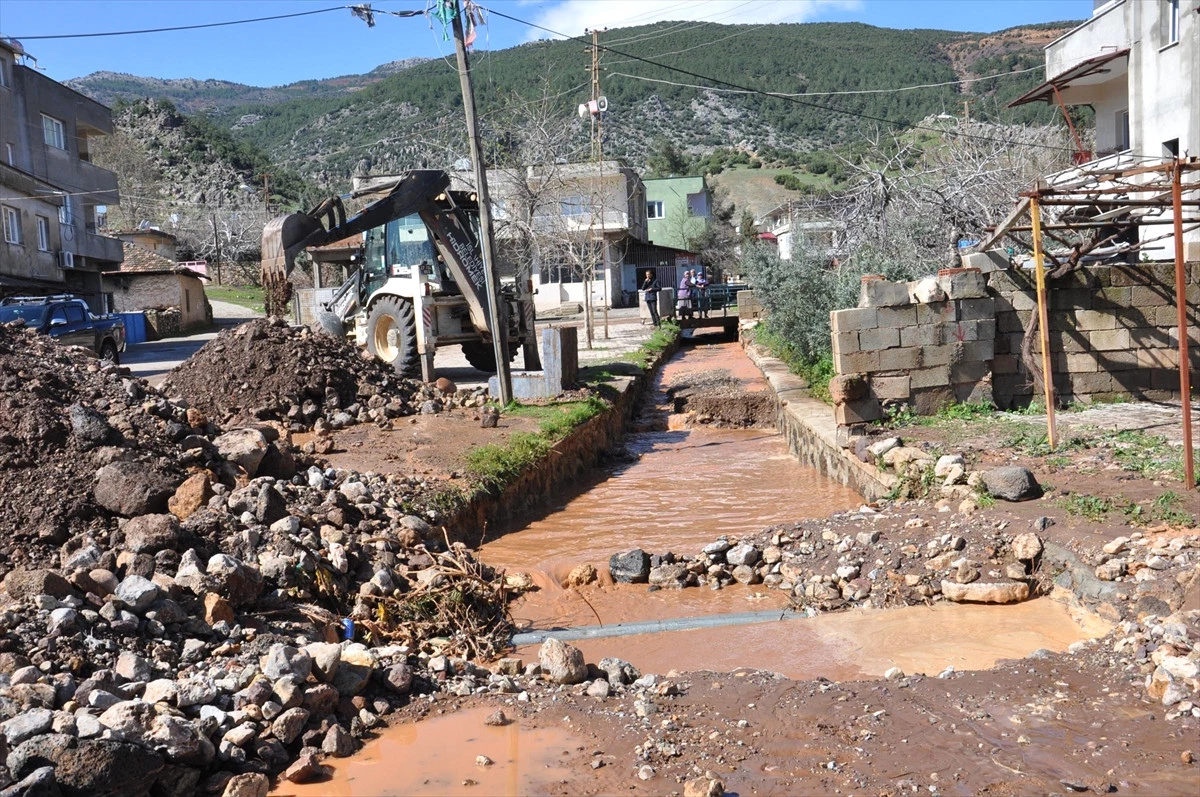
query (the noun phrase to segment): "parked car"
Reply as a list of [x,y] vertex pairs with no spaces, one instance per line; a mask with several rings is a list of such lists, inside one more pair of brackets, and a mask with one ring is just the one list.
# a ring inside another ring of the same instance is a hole
[[126,348],[125,326],[121,319],[111,315],[93,315],[84,300],[68,295],[43,297],[23,296],[0,299],[0,324],[21,321],[26,326],[68,344],[89,348],[104,359],[119,363],[119,356]]

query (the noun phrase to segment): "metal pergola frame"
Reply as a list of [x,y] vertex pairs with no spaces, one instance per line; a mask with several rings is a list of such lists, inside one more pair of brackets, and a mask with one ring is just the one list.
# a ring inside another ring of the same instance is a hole
[[[1173,237],[1179,360],[1179,382],[1182,407],[1185,483],[1189,489],[1197,488],[1192,433],[1191,388],[1183,233],[1200,229],[1200,158],[1169,159],[1123,168],[1090,163],[1057,175],[1052,182],[1040,181],[1031,191],[1023,192],[1016,207],[979,247],[984,252],[1006,236],[1019,245],[1032,251],[1036,275],[1037,307],[1049,447],[1057,446],[1053,380],[1051,371],[1045,260],[1049,259],[1060,272],[1073,271],[1099,250],[1111,257],[1128,256],[1153,243]],[[1139,234],[1133,241],[1122,241],[1130,231],[1146,226],[1170,224],[1172,231],[1143,240]],[[1089,233],[1092,240],[1070,242],[1063,236],[1070,233]],[[1059,218],[1043,224],[1043,208],[1052,208]],[[1049,238],[1064,248],[1054,251],[1047,251],[1042,238]],[[1017,237],[1017,233],[1031,233],[1032,243]]]

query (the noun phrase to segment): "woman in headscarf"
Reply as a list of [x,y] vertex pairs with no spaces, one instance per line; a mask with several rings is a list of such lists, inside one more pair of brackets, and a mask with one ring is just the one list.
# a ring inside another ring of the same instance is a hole
[[689,270],[684,272],[678,287],[677,298],[677,308],[681,317],[692,317],[692,296],[693,272]]

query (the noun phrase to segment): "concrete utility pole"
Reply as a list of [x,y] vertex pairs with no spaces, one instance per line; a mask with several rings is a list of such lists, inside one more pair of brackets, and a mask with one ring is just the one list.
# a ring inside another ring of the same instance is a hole
[[[601,260],[604,283],[603,305],[604,327],[604,339],[610,339],[609,318],[609,309],[610,283],[608,271],[607,243],[605,233],[605,195],[603,173],[602,112],[598,109],[594,116],[592,152],[597,162],[600,205],[600,238]],[[600,94],[598,30],[592,30],[591,60],[592,90],[592,103],[598,108]],[[591,283],[590,279],[587,283],[587,289],[590,295]]]
[[452,23],[459,74],[480,214],[481,252],[483,257],[486,295],[500,394],[500,403],[507,406],[513,399],[508,353],[507,325],[501,315],[498,298],[499,278],[496,270],[492,219],[485,164],[479,141],[478,127],[471,75],[466,50],[462,20],[462,9],[459,0],[455,0],[455,13]]

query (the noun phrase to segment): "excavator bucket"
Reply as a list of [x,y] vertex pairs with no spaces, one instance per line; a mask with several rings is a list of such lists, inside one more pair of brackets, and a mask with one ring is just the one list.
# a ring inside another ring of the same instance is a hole
[[302,250],[314,232],[324,230],[318,220],[306,213],[293,213],[276,217],[268,222],[263,228],[261,252],[262,256],[261,269],[264,280],[286,279],[294,268],[296,255]]

